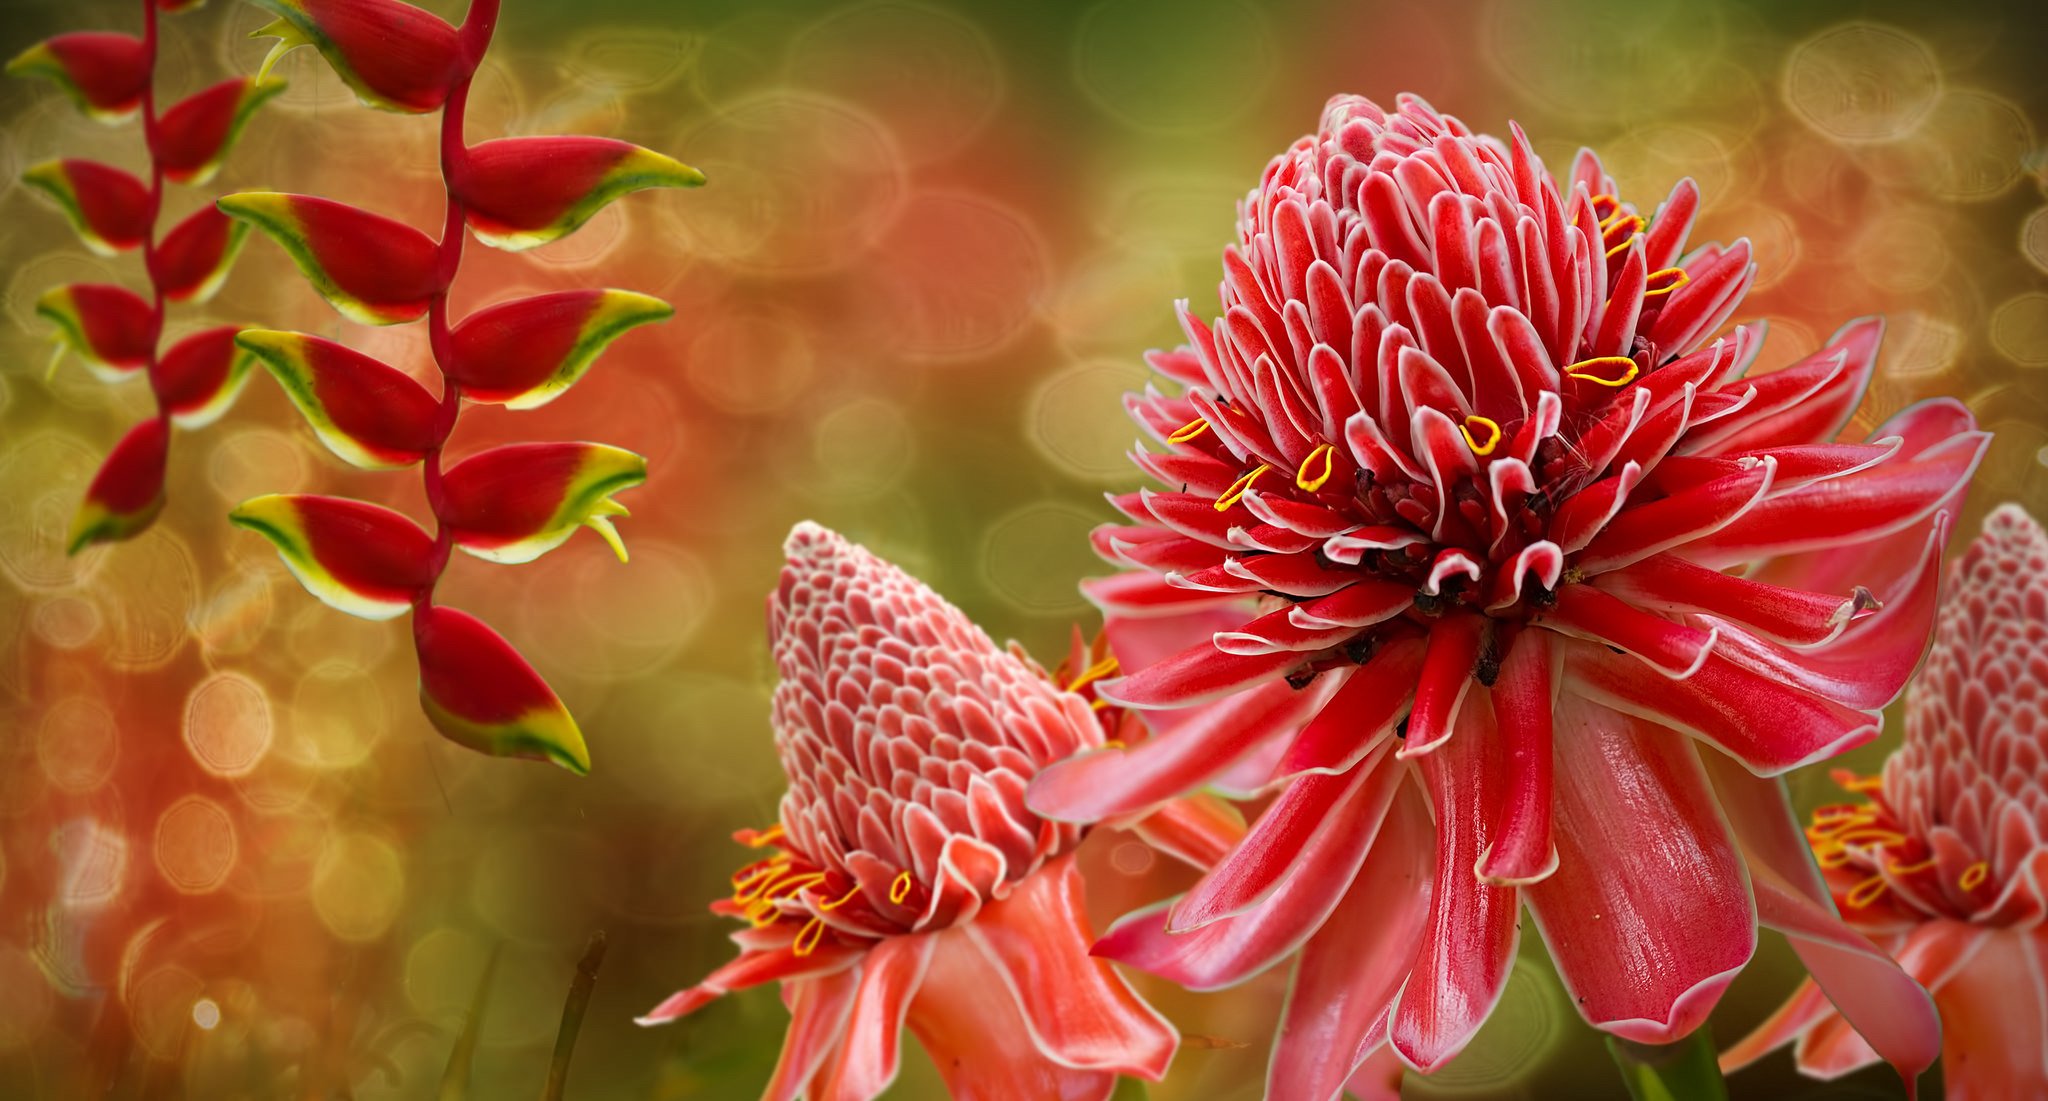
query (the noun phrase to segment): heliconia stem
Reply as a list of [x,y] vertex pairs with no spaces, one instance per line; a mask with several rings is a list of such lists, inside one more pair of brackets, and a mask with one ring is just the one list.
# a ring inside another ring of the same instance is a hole
[[1642,1044],[1611,1035],[1607,1037],[1608,1050],[1621,1071],[1627,1089],[1634,1101],[1726,1101],[1728,1095],[1708,1029],[1700,1028],[1684,1039],[1665,1045]]

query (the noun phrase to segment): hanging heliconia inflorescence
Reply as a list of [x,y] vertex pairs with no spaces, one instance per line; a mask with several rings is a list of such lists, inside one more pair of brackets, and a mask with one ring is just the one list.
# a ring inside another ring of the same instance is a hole
[[232,404],[247,376],[253,357],[236,345],[237,327],[221,326],[193,332],[163,348],[162,338],[167,304],[206,301],[220,288],[248,229],[208,204],[159,233],[166,181],[194,187],[212,180],[253,111],[284,88],[279,81],[243,77],[215,83],[160,111],[154,94],[159,12],[177,13],[199,6],[194,0],[143,0],[143,36],[91,30],[59,34],[28,49],[7,63],[10,74],[50,78],[88,117],[113,126],[140,116],[149,165],[147,180],[103,163],[71,157],[46,161],[27,169],[22,179],[59,206],[86,247],[104,256],[140,249],[149,286],[146,294],[112,283],[79,283],[53,287],[38,300],[37,313],[55,325],[58,347],[49,369],[54,372],[67,350],[76,352],[96,375],[111,382],[147,376],[155,401],[155,415],[127,431],[89,484],[67,541],[69,552],[137,535],[161,513],[171,428],[196,428],[214,421]]
[[272,539],[292,573],[316,596],[342,611],[378,620],[412,611],[424,712],[444,736],[484,753],[548,759],[581,774],[590,766],[584,739],[558,696],[510,644],[475,616],[433,603],[434,591],[454,547],[496,562],[530,562],[588,525],[626,558],[610,519],[626,513],[610,495],[646,480],[642,456],[597,443],[526,443],[492,448],[444,469],[442,453],[466,401],[524,410],[546,404],[576,382],[607,343],[634,326],[667,318],[673,310],[659,299],[623,290],[573,290],[514,300],[451,322],[446,298],[462,259],[464,226],[488,246],[517,251],[563,237],[620,194],[645,188],[702,184],[702,175],[675,160],[625,142],[586,136],[505,138],[467,145],[463,119],[472,78],[490,42],[499,12],[499,0],[474,0],[460,27],[397,0],[253,0],[278,18],[257,34],[279,39],[263,70],[292,47],[313,45],[366,105],[404,113],[442,112],[440,156],[447,212],[439,241],[400,222],[346,204],[307,195],[249,192],[225,196],[216,205],[239,226],[254,225],[283,247],[321,296],[346,318],[374,326],[427,320],[432,355],[443,381],[439,398],[403,372],[335,341],[297,332],[246,330],[233,342],[270,370],[324,444],[345,461],[368,470],[421,466],[434,531],[391,509],[346,498],[275,494],[244,502],[231,513],[234,522]]

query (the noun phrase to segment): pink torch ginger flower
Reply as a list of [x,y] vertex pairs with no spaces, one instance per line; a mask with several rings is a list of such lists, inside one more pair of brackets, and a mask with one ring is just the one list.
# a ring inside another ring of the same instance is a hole
[[[1934,1059],[1937,1027],[1923,991],[1836,916],[1816,879],[1776,775],[1867,741],[1920,658],[1933,620],[1941,532],[1987,441],[1960,404],[1936,400],[1903,411],[1862,442],[1836,442],[1871,375],[1881,324],[1852,322],[1817,353],[1768,374],[1748,371],[1761,334],[1747,325],[1717,336],[1753,277],[1748,242],[1685,249],[1699,194],[1688,179],[1650,216],[1622,199],[1590,151],[1559,186],[1518,131],[1503,144],[1405,95],[1394,113],[1349,95],[1330,101],[1319,130],[1273,161],[1240,210],[1238,242],[1225,251],[1221,319],[1206,325],[1181,304],[1188,345],[1150,359],[1181,391],[1132,396],[1131,414],[1162,448],[1134,456],[1164,487],[1112,498],[1132,523],[1096,532],[1098,550],[1135,571],[1090,584],[1128,677],[1101,687],[1107,699],[1151,714],[1158,737],[1055,765],[1032,783],[1031,809],[1070,822],[1134,813],[1204,783],[1278,794],[1248,837],[1181,900],[1122,921],[1096,950],[1203,989],[1229,985],[1299,951],[1302,958],[1276,1042],[1268,1095],[1321,1100],[1417,1068],[1436,1069],[1464,1047],[1502,993],[1528,905],[1576,1006],[1591,1024],[1637,1042],[1669,1042],[1695,1029],[1754,950],[1758,921],[1783,929],[1859,1030],[1910,1077]],[[1194,622],[1214,637],[1174,651],[1167,640]]]
[[[1954,569],[1928,663],[1908,695],[1904,746],[1888,760],[1880,779],[1837,774],[1846,787],[1868,801],[1820,808],[1806,834],[1848,921],[1882,945],[1932,993],[1945,1021],[1945,1093],[1950,1098],[1990,1099],[2048,1096],[2048,841],[2048,534],[2018,506],[2007,505],[1991,514],[1981,535]],[[1725,1064],[1738,1067],[1795,1038],[1798,1066],[1808,1074],[1832,1079],[1878,1058],[1809,982],[1759,1031],[1723,1055]]]
[[[982,1099],[1105,1099],[1121,1073],[1159,1079],[1177,1046],[1177,1033],[1102,961],[1093,958],[1074,855],[1081,828],[1046,820],[1025,809],[1025,784],[1046,764],[1103,743],[1104,725],[1087,694],[1058,688],[1020,655],[1000,649],[962,613],[918,581],[831,531],[806,523],[790,534],[780,585],[769,603],[769,629],[780,676],[771,711],[778,751],[790,781],[775,828],[740,833],[741,841],[773,853],[736,873],[733,896],[712,908],[752,923],[735,937],[742,955],[641,1018],[648,1025],[678,1018],[733,990],[779,980],[793,1020],[766,1098],[867,1101],[895,1078],[902,1027],[917,1035],[956,1097]],[[1202,856],[1213,861],[1223,846],[1210,843]]]

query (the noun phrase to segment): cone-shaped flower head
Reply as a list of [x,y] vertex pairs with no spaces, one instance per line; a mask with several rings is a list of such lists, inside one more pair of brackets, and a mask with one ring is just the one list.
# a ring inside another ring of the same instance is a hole
[[[1946,1096],[1981,1099],[2048,1096],[2048,932],[2042,921],[2048,910],[2048,533],[2017,505],[1995,509],[1965,556],[1954,565],[1931,652],[1907,699],[1904,746],[1890,757],[1880,777],[1837,776],[1862,802],[1820,807],[1806,833],[1845,919],[1882,945],[1933,993],[1943,1018]],[[1796,1037],[1798,1065],[1809,1074],[1833,1079],[1877,1058],[1809,982],[1754,1035],[1726,1053],[1723,1062],[1738,1066]]]
[[1038,669],[997,646],[958,610],[904,572],[820,526],[803,523],[790,535],[781,583],[769,601],[769,628],[779,673],[772,714],[776,745],[790,782],[776,827],[740,839],[774,854],[736,873],[733,896],[713,909],[750,920],[739,959],[655,1009],[643,1023],[672,1020],[733,989],[781,979],[794,1019],[767,1097],[867,1100],[895,1077],[901,1028],[907,1021],[957,1095],[1105,1099],[1119,1073],[1159,1078],[1176,1045],[1175,1033],[1101,961],[1090,958],[1079,876],[1070,853],[1080,829],[1044,820],[1024,807],[1024,786],[1042,765],[1102,741],[1102,728],[1083,696],[1055,688]]
[[[1274,1060],[1273,1096],[1329,1097],[1383,1039],[1410,1065],[1433,1070],[1462,1048],[1501,994],[1527,902],[1580,1011],[1595,1025],[1638,1041],[1663,1042],[1695,1029],[1754,948],[1758,918],[1856,941],[1813,893],[1764,891],[1751,836],[1787,814],[1770,776],[1864,742],[1918,660],[1931,625],[1941,509],[1962,489],[1985,445],[1966,411],[1949,401],[1909,408],[1862,443],[1835,443],[1873,367],[1880,324],[1854,322],[1816,355],[1768,374],[1748,372],[1760,337],[1747,326],[1717,336],[1753,276],[1749,244],[1686,246],[1698,191],[1683,180],[1652,216],[1623,199],[1589,151],[1560,185],[1518,132],[1504,144],[1405,96],[1394,111],[1341,96],[1244,199],[1213,324],[1181,307],[1189,344],[1151,359],[1178,391],[1136,394],[1128,406],[1159,447],[1135,457],[1164,487],[1114,498],[1131,523],[1095,534],[1104,555],[1139,571],[1093,584],[1129,676],[1102,686],[1105,698],[1157,714],[1160,736],[1137,747],[1089,754],[1040,775],[1029,804],[1043,815],[1081,821],[1128,813],[1204,782],[1283,791],[1243,844],[1173,909],[1122,926],[1105,949],[1205,987],[1236,981],[1311,941]],[[1931,1061],[1932,1020],[1919,996],[1920,1028],[1883,1041],[1909,1072]],[[1174,653],[1153,649],[1165,622],[1206,621],[1213,637]],[[1865,945],[1856,961],[1915,989]]]

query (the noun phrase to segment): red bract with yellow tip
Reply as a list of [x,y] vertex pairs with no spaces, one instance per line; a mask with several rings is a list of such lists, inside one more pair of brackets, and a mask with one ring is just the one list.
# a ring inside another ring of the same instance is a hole
[[441,734],[471,749],[488,754],[549,760],[581,776],[590,769],[589,753],[575,721],[550,687],[511,645],[474,615],[435,605],[417,611],[413,630],[420,673],[422,708]]
[[63,211],[82,241],[97,254],[110,255],[139,246],[148,235],[151,222],[149,188],[129,173],[97,162],[77,159],[61,159],[37,165],[24,172],[23,181],[49,197]]
[[67,551],[74,554],[91,544],[125,539],[145,529],[165,507],[164,480],[170,433],[168,421],[162,417],[145,420],[131,429],[110,452],[88,487],[68,538]]
[[278,39],[262,66],[265,75],[282,54],[303,45],[313,45],[365,105],[395,111],[419,114],[439,109],[457,83],[468,81],[456,28],[431,13],[397,0],[251,0],[255,5],[279,17],[251,35]]
[[8,62],[7,70],[10,75],[47,77],[57,84],[85,114],[99,121],[116,124],[127,119],[141,106],[153,70],[153,53],[141,38],[110,32],[83,31],[60,34],[31,47]]
[[419,462],[441,442],[437,426],[440,402],[408,375],[369,356],[332,341],[306,334],[249,328],[236,336],[236,343],[263,363],[326,446],[345,461],[366,469],[397,469]]
[[221,326],[189,335],[167,349],[151,368],[151,382],[161,407],[179,428],[199,428],[214,421],[231,405],[246,380],[255,357],[234,342],[239,330],[232,326]]
[[124,378],[148,364],[154,352],[157,316],[149,303],[133,292],[113,284],[73,284],[50,289],[38,299],[36,313],[56,325],[62,346],[76,352],[94,373],[109,382]]
[[174,302],[208,300],[219,289],[246,239],[249,227],[246,223],[232,219],[214,207],[205,207],[193,213],[180,222],[156,244],[150,258],[152,277],[165,298]]
[[465,396],[476,402],[503,404],[512,409],[537,408],[555,399],[581,378],[604,348],[631,328],[671,317],[674,309],[659,299],[623,289],[563,291],[505,302],[471,314],[453,329],[448,376],[464,387]]
[[279,494],[244,501],[230,513],[231,522],[269,538],[292,573],[310,593],[336,609],[371,620],[389,619],[406,611],[424,595],[433,578],[434,539],[401,513],[360,501],[324,496]]
[[[1132,522],[1097,532],[1097,548],[1134,572],[1091,585],[1129,675],[1100,692],[1160,719],[1154,740],[1053,766],[1033,782],[1033,810],[1077,822],[1128,813],[1205,782],[1278,794],[1245,841],[1177,904],[1119,925],[1103,950],[1205,987],[1234,983],[1298,951],[1302,958],[1271,1064],[1272,1096],[1332,1098],[1362,1066],[1373,1080],[1442,1066],[1467,1044],[1506,985],[1527,904],[1580,1014],[1597,1027],[1638,1042],[1668,1043],[1695,1030],[1755,949],[1758,922],[1782,929],[1872,1044],[1910,1078],[1934,1060],[1937,1028],[1924,992],[1837,916],[1768,839],[1789,812],[1775,775],[1868,741],[1918,660],[1932,622],[1941,532],[1987,441],[1958,403],[1934,401],[1905,410],[1861,442],[1836,442],[1872,373],[1880,324],[1852,322],[1816,355],[1771,372],[1750,372],[1759,334],[1745,325],[1723,333],[1753,275],[1749,244],[1687,246],[1699,194],[1683,180],[1650,218],[1622,199],[1590,151],[1553,182],[1519,131],[1501,143],[1405,95],[1391,112],[1356,96],[1331,100],[1319,130],[1274,160],[1240,210],[1238,241],[1224,252],[1221,318],[1205,324],[1182,304],[1188,344],[1151,362],[1178,390],[1132,396],[1129,411],[1161,448],[1135,457],[1164,487],[1115,498]],[[1211,639],[1175,652],[1157,642],[1172,624],[1204,623]]]
[[[1779,842],[1791,852],[1810,844],[1825,875],[1826,886],[1849,923],[1875,940],[1930,991],[1943,1016],[1944,1096],[1971,1101],[2048,1096],[2048,823],[2048,533],[2018,505],[2003,505],[1986,519],[1982,533],[1953,567],[1931,653],[1906,699],[1904,743],[1875,778],[1837,771],[1838,782],[1863,800],[1820,807],[1803,837],[1787,828]],[[1810,980],[1759,1030],[1723,1054],[1724,1066],[1740,1067],[1782,1044],[1796,1041],[1797,1066],[1806,1074],[1832,1080],[1880,1057]]]
[[696,170],[662,154],[617,139],[583,136],[500,138],[470,147],[459,171],[450,181],[453,191],[465,204],[469,225],[480,240],[492,246],[517,251],[547,243],[574,231],[605,205],[623,195],[648,188],[702,186],[705,178]]
[[1176,1050],[1177,1034],[1103,961],[1090,957],[1081,882],[1072,853],[1081,829],[1040,818],[1024,807],[1024,787],[1040,767],[1104,740],[1088,697],[1058,688],[915,579],[828,530],[806,522],[790,534],[781,582],[769,602],[769,631],[779,673],[771,717],[778,752],[790,782],[775,828],[739,837],[767,854],[733,876],[734,895],[712,907],[751,925],[734,936],[741,956],[641,1018],[646,1025],[674,1020],[733,990],[779,981],[793,1019],[765,1098],[868,1101],[895,1079],[904,1027],[917,1036],[955,1096],[983,1099],[1106,1099],[1120,1073],[1157,1080]]
[[239,78],[226,80],[185,98],[167,110],[159,121],[154,144],[156,156],[167,178],[181,184],[202,185],[213,178],[252,113],[267,100],[284,90],[283,82]]
[[319,197],[268,192],[242,192],[217,199],[218,209],[259,229],[282,246],[314,289],[345,317],[366,325],[388,325],[416,320],[426,313],[430,300],[440,291],[435,270],[437,247],[432,239],[408,225],[352,206]]
[[445,474],[438,513],[457,546],[481,558],[504,563],[528,562],[565,542],[578,526],[591,527],[624,562],[628,555],[610,520],[628,513],[610,495],[646,481],[646,459],[624,449],[591,443],[535,443],[509,445],[485,451],[453,466]]

